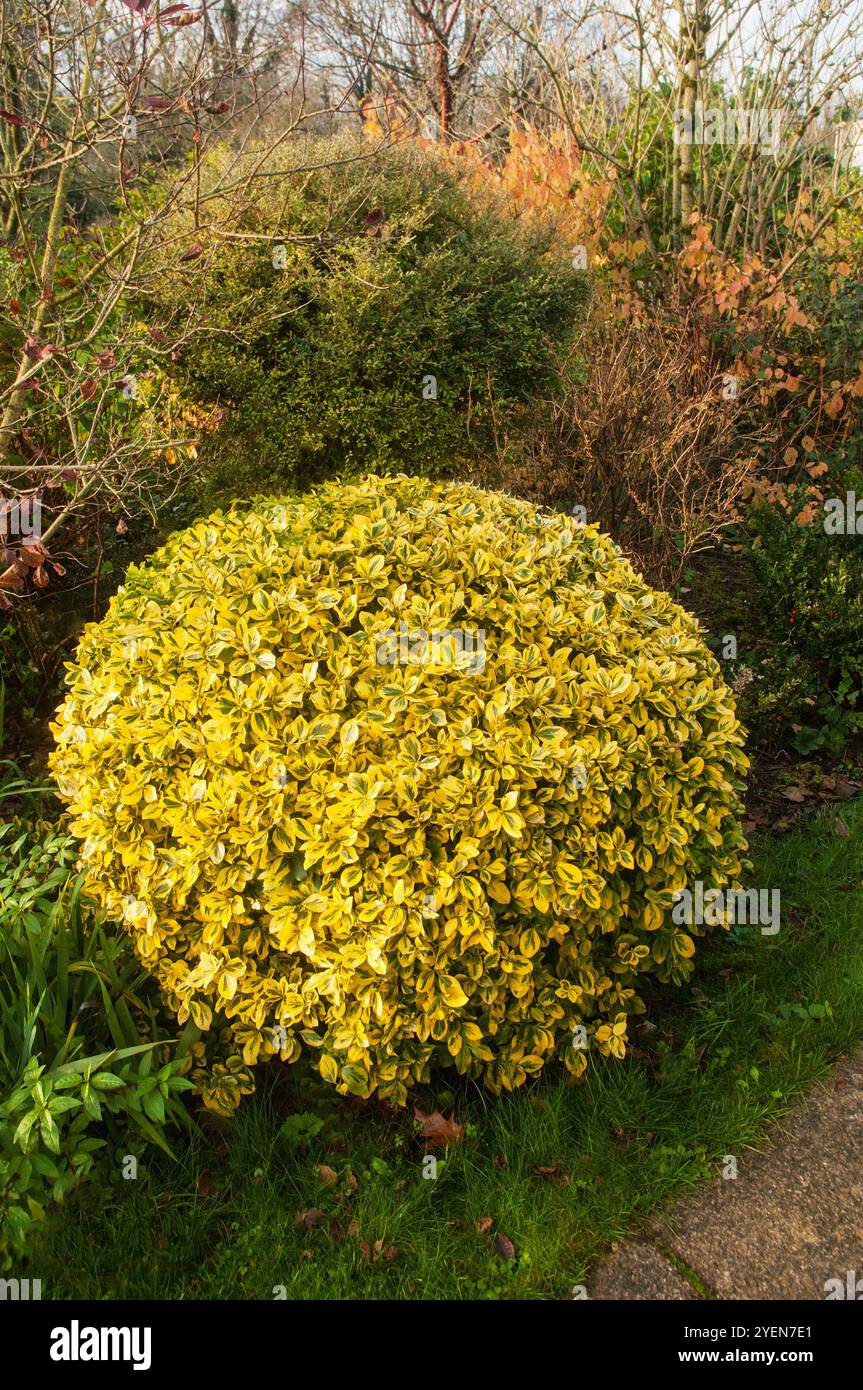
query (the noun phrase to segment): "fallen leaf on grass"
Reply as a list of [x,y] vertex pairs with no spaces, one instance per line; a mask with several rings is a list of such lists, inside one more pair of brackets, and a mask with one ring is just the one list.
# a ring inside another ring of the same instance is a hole
[[535,1166],[532,1170],[536,1175],[548,1180],[556,1182],[563,1186],[569,1185],[570,1180],[569,1175],[558,1166],[550,1165],[543,1166]]
[[203,1197],[211,1197],[217,1195],[217,1190],[210,1170],[203,1170],[198,1174],[197,1183],[197,1193]]
[[849,837],[849,828],[841,816],[837,815],[834,824],[834,830],[836,835],[843,838]]
[[391,1244],[385,1246],[382,1238],[378,1238],[372,1247],[361,1237],[359,1242],[361,1258],[375,1265],[382,1259],[387,1262],[392,1261],[398,1253],[397,1247]]
[[324,1164],[319,1164],[317,1168],[318,1179],[327,1186],[334,1186],[338,1180],[337,1174],[333,1168]]
[[421,1125],[421,1135],[428,1140],[433,1147],[445,1148],[452,1144],[462,1143],[464,1136],[463,1127],[454,1119],[454,1112],[445,1117],[438,1109],[429,1114],[416,1107],[414,1113],[416,1121]]
[[801,803],[805,800],[808,793],[807,790],[799,786],[792,786],[782,790],[781,795],[786,799],[796,803]]
[[312,1208],[297,1212],[293,1218],[295,1226],[311,1229],[319,1226],[324,1218],[324,1212],[318,1208]]
[[476,1223],[479,1234],[486,1235],[493,1225],[493,1219],[489,1216],[481,1218]]
[[516,1251],[513,1243],[503,1232],[498,1232],[494,1239],[494,1246],[495,1250],[500,1257],[508,1262],[516,1259]]
[[495,1168],[503,1170],[508,1168],[508,1162],[504,1155],[500,1154],[496,1154],[493,1161],[493,1164]]

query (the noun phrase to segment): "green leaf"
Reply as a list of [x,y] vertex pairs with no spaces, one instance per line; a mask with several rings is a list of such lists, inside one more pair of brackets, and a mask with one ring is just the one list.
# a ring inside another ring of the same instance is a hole
[[38,1111],[34,1111],[23,1117],[14,1133],[13,1139],[13,1143],[23,1147],[26,1143],[34,1124],[38,1118]]
[[142,1100],[142,1104],[145,1114],[154,1122],[162,1124],[165,1120],[165,1109],[163,1097],[158,1090],[154,1090],[145,1095]]
[[101,1120],[102,1116],[101,1106],[98,1097],[92,1091],[88,1091],[83,1100],[83,1104],[85,1112],[89,1118],[97,1122]]
[[82,1100],[76,1097],[57,1095],[53,1095],[49,1104],[49,1108],[52,1113],[58,1114],[63,1113],[76,1108],[80,1108],[82,1104]]
[[50,1151],[59,1154],[60,1150],[60,1138],[58,1128],[50,1112],[44,1111],[40,1121],[40,1131],[43,1141]]
[[32,1166],[35,1171],[42,1176],[54,1181],[60,1176],[59,1170],[53,1161],[40,1151],[35,1151],[31,1157]]
[[91,1086],[98,1090],[114,1090],[124,1088],[128,1083],[119,1076],[109,1071],[95,1073],[91,1078]]

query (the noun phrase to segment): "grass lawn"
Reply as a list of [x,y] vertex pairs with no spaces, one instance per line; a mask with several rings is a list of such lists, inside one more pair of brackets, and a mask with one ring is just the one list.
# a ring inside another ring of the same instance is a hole
[[579,1086],[552,1075],[512,1096],[496,1098],[458,1080],[420,1099],[454,1112],[464,1127],[464,1141],[438,1154],[437,1178],[423,1177],[424,1140],[410,1115],[385,1113],[375,1104],[343,1101],[321,1082],[297,1069],[265,1080],[233,1124],[177,1149],[177,1162],[148,1156],[135,1181],[124,1180],[119,1152],[52,1218],[35,1242],[29,1273],[43,1280],[43,1298],[270,1299],[281,1285],[289,1299],[529,1299],[568,1298],[610,1241],[632,1234],[650,1209],[714,1171],[723,1154],[742,1155],[837,1054],[863,1035],[863,799],[823,810],[786,837],[756,839],[749,884],[782,888],[782,927],[777,937],[762,937],[756,928],[736,928],[699,944],[695,981],[689,990],[653,992],[627,1061],[593,1064]]

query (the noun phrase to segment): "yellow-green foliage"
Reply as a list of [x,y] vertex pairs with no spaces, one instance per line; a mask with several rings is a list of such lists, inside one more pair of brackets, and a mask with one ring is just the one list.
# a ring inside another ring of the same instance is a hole
[[[681,983],[692,971],[693,932],[672,922],[673,892],[698,879],[715,888],[736,882],[745,846],[738,820],[746,760],[732,699],[692,617],[643,582],[606,536],[502,495],[415,479],[370,477],[352,486],[329,484],[299,501],[259,501],[198,522],[129,574],[104,619],[85,631],[57,723],[53,765],[97,899],[127,928],[177,1014],[206,1030],[229,1027],[230,1054],[203,1083],[208,1104],[226,1111],[252,1086],[250,1065],[277,1050],[287,1062],[314,1048],[322,1075],[342,1090],[404,1102],[409,1088],[444,1062],[496,1089],[518,1086],[556,1054],[577,1075],[592,1052],[622,1056],[639,973]],[[474,652],[451,637],[422,651],[418,634],[470,633]]]

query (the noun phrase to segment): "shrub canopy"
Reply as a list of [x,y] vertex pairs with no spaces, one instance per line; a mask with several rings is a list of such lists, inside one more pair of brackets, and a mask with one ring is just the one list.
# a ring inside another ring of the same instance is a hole
[[469,192],[438,156],[407,145],[371,152],[367,143],[342,140],[290,146],[275,158],[216,151],[204,168],[204,193],[228,160],[237,163],[236,182],[242,184],[247,165],[258,170],[256,181],[230,197],[209,200],[203,227],[179,212],[165,227],[166,242],[150,284],[147,318],[174,334],[193,318],[195,329],[171,370],[188,400],[223,412],[216,433],[202,446],[204,491],[212,500],[259,491],[261,478],[288,491],[339,473],[361,473],[400,460],[405,471],[446,476],[474,464],[477,449],[493,437],[516,434],[531,402],[554,389],[554,349],[566,346],[588,295],[587,277],[551,248],[552,230],[517,218],[501,199]]
[[96,896],[127,928],[181,1020],[230,1029],[231,1051],[204,1084],[208,1103],[227,1110],[252,1084],[248,1069],[262,1054],[316,1052],[321,1074],[341,1090],[402,1101],[435,1063],[449,1063],[496,1089],[517,1087],[556,1054],[580,1074],[591,1052],[621,1056],[641,974],[678,984],[689,976],[698,928],[674,924],[673,893],[699,879],[712,888],[736,882],[743,850],[739,791],[746,762],[732,700],[694,621],[665,594],[652,591],[605,535],[502,495],[418,479],[369,477],[353,485],[328,484],[300,501],[256,501],[196,523],[128,575],[103,620],[86,628],[56,723],[53,765]]

